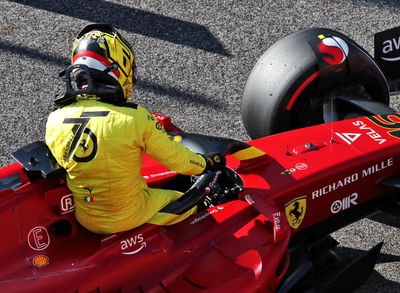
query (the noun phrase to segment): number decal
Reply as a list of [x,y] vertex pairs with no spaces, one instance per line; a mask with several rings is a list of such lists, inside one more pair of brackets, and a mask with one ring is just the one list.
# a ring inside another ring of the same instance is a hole
[[[83,152],[83,156],[74,155],[73,160],[77,162],[88,162],[92,160],[96,154],[98,149],[97,138],[93,132],[88,128],[86,127],[89,122],[91,118],[98,117],[106,117],[109,113],[109,111],[94,111],[90,112],[83,112],[79,118],[65,118],[63,123],[68,124],[74,124],[72,129],[73,137],[66,160],[68,162],[78,146],[82,154]],[[90,154],[85,154],[89,149],[89,144],[92,145]]]

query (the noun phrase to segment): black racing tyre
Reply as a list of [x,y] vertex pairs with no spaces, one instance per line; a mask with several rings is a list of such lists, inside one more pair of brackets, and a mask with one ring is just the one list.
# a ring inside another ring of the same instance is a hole
[[312,28],[299,31],[289,35],[278,41],[259,58],[248,77],[244,90],[241,107],[242,119],[248,135],[253,139],[285,131],[336,120],[346,119],[355,116],[385,113],[392,110],[386,106],[389,104],[389,90],[387,82],[382,72],[371,56],[362,48],[348,37],[334,30],[323,28]]

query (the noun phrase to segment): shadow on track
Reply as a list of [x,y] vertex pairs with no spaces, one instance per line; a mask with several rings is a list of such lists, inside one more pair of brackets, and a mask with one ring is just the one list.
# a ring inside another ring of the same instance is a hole
[[[150,12],[102,0],[91,0],[85,1],[83,6],[81,1],[72,0],[53,1],[51,5],[47,1],[8,0],[11,2],[30,6],[34,8],[64,15],[96,23],[104,22],[105,19],[116,28],[158,39],[195,48],[229,57],[232,55],[228,52],[221,43],[205,26],[171,17],[165,16]],[[95,12],[101,10],[101,14]]]
[[[372,273],[367,282],[367,284],[359,288],[355,293],[379,292],[392,293],[399,292],[400,285],[398,282],[392,281],[388,279],[383,276],[377,271],[375,266],[375,269]],[[335,253],[338,255],[341,260],[341,266],[345,265],[351,261],[365,253],[365,251],[346,247],[339,247],[334,249]],[[400,256],[396,255],[386,254],[381,252],[377,262],[377,265],[385,263],[393,263],[400,262]]]
[[399,8],[400,6],[400,2],[397,0],[363,0],[359,2],[370,3],[372,3],[384,6],[390,6],[394,8]]
[[42,61],[54,64],[58,66],[60,66],[60,71],[62,70],[64,66],[67,66],[69,62],[69,58],[64,58],[57,56],[53,56],[49,54],[44,53],[38,50],[27,47],[12,44],[12,43],[2,40],[0,40],[0,51],[2,51],[10,53],[15,55],[19,55],[23,57],[27,57],[33,59],[38,59]]
[[[157,93],[157,94],[167,96],[176,99],[184,100],[190,103],[200,105],[211,108],[221,109],[225,106],[220,102],[212,99],[198,93],[188,92],[176,88],[171,86],[163,86],[141,78],[138,84],[138,89],[145,91]],[[53,64],[59,67],[59,71],[60,71],[70,64],[68,58],[63,58],[59,56],[55,56],[38,50],[27,47],[15,45],[7,41],[0,40],[0,51],[7,52],[15,55],[19,55],[25,58],[27,57],[33,59]],[[61,79],[59,83],[62,83]]]
[[378,213],[371,216],[370,215],[369,219],[388,225],[389,225],[393,227],[400,228],[400,217],[399,217],[393,215],[382,212],[383,213]]

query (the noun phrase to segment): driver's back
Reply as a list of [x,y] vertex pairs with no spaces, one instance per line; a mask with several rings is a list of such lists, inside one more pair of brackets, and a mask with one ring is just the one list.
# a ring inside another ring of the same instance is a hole
[[180,173],[189,174],[199,174],[205,169],[205,161],[203,157],[190,151],[180,144],[170,139],[159,122],[143,107],[133,104],[115,105],[92,100],[80,100],[74,103],[59,109],[50,114],[46,127],[46,142],[58,163],[67,170],[68,187],[73,191],[76,208],[76,217],[82,225],[93,232],[105,234],[127,230],[147,222],[164,206],[179,196],[177,192],[165,190],[149,189],[140,174],[142,155],[143,151],[147,153],[171,169]]

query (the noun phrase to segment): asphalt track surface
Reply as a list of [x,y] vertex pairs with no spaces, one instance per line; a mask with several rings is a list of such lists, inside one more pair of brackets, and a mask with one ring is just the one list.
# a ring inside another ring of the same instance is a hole
[[[373,54],[373,33],[399,25],[400,4],[394,0],[326,0],[240,1],[236,0],[194,1],[127,1],[87,1],[67,0],[61,1],[39,0],[0,0],[0,162],[2,166],[12,162],[10,152],[30,142],[43,140],[46,117],[51,110],[54,95],[64,87],[57,77],[58,73],[68,62],[71,44],[75,36],[84,25],[95,22],[110,23],[123,32],[134,44],[141,79],[136,94],[135,100],[153,112],[170,115],[175,123],[186,131],[245,140],[249,139],[240,120],[240,104],[243,88],[250,71],[259,56],[277,40],[290,33],[303,28],[319,26],[335,29],[351,37]],[[379,242],[384,240],[384,247],[374,272],[366,284],[356,292],[400,292],[400,219],[387,215],[378,215],[354,224],[334,234],[335,238],[342,243],[336,251],[345,261],[357,256]],[[400,110],[399,103],[394,99],[392,106]]]

